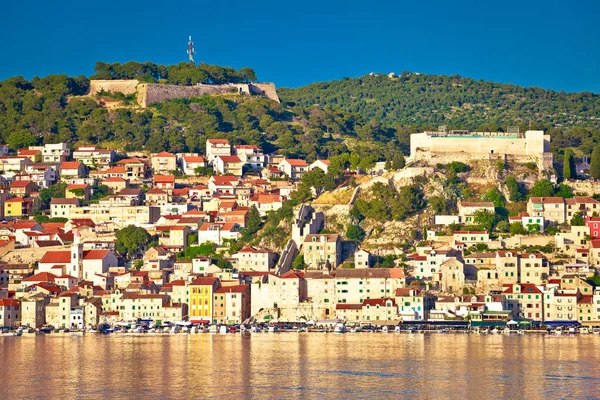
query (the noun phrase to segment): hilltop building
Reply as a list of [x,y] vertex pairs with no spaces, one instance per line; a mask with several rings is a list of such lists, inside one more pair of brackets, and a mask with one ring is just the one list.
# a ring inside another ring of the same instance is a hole
[[467,163],[474,160],[493,160],[525,162],[535,162],[540,170],[551,169],[553,158],[550,148],[550,136],[541,131],[528,131],[524,133],[498,132],[472,132],[461,130],[452,130],[448,132],[441,126],[439,132],[426,132],[411,134],[410,140],[411,152],[408,162],[423,161],[434,165],[438,163],[444,164],[454,161],[461,161]]

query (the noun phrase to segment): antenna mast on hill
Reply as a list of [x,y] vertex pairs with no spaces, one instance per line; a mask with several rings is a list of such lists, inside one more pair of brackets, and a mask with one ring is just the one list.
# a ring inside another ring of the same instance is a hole
[[194,49],[191,34],[189,37],[188,48],[187,53],[189,57],[189,62],[190,64],[194,64],[194,60],[193,55],[195,54],[195,50]]

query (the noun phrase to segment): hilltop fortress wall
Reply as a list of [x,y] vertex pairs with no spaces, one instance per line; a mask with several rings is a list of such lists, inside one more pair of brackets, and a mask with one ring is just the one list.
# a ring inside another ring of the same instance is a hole
[[97,94],[102,91],[109,92],[119,92],[128,95],[136,93],[139,82],[138,80],[90,80],[90,88],[89,95],[93,95]]
[[137,80],[91,80],[89,96],[97,94],[103,90],[107,92],[119,92],[127,95],[136,94],[138,104],[142,107],[146,107],[151,104],[173,99],[199,97],[205,95],[230,94],[245,95],[257,95],[267,97],[275,101],[280,102],[273,83],[228,84],[218,85],[199,84],[192,86],[187,86],[147,83],[141,83]]
[[453,134],[453,132],[448,133],[428,132],[411,134],[411,153],[409,161],[425,161],[431,164],[440,163],[444,164],[453,161],[490,160],[499,159],[505,161],[528,162],[535,161],[541,171],[552,167],[552,154],[550,150],[550,136],[541,131],[527,131],[523,134],[511,134],[499,132],[480,132]]

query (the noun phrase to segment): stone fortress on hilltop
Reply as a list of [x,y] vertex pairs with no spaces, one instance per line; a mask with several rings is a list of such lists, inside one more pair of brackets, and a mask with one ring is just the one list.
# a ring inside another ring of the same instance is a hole
[[455,130],[447,131],[442,125],[437,132],[424,132],[410,135],[410,148],[411,152],[408,161],[413,162],[422,161],[433,166],[439,163],[444,164],[454,161],[468,162],[478,160],[494,160],[506,162],[516,162],[520,163],[535,162],[541,172],[552,168],[553,158],[550,148],[550,135],[545,135],[543,131],[531,130],[521,133],[516,128],[509,128],[507,132],[471,132],[464,130]]
[[133,79],[129,80],[91,80],[89,95],[96,95],[102,91],[113,93],[117,92],[126,95],[136,94],[137,104],[144,108],[153,103],[158,103],[173,99],[199,97],[205,95],[230,94],[244,95],[263,96],[271,99],[279,103],[279,99],[273,83],[259,83],[225,84],[216,85],[208,84],[198,84],[191,86],[186,86],[151,83],[140,83],[138,80]]

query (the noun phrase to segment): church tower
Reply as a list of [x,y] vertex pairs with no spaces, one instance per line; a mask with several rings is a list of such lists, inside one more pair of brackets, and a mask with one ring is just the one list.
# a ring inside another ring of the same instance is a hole
[[80,234],[77,230],[74,233],[74,239],[73,243],[71,247],[71,260],[72,270],[70,274],[77,277],[79,282],[83,280],[83,245],[81,242]]

